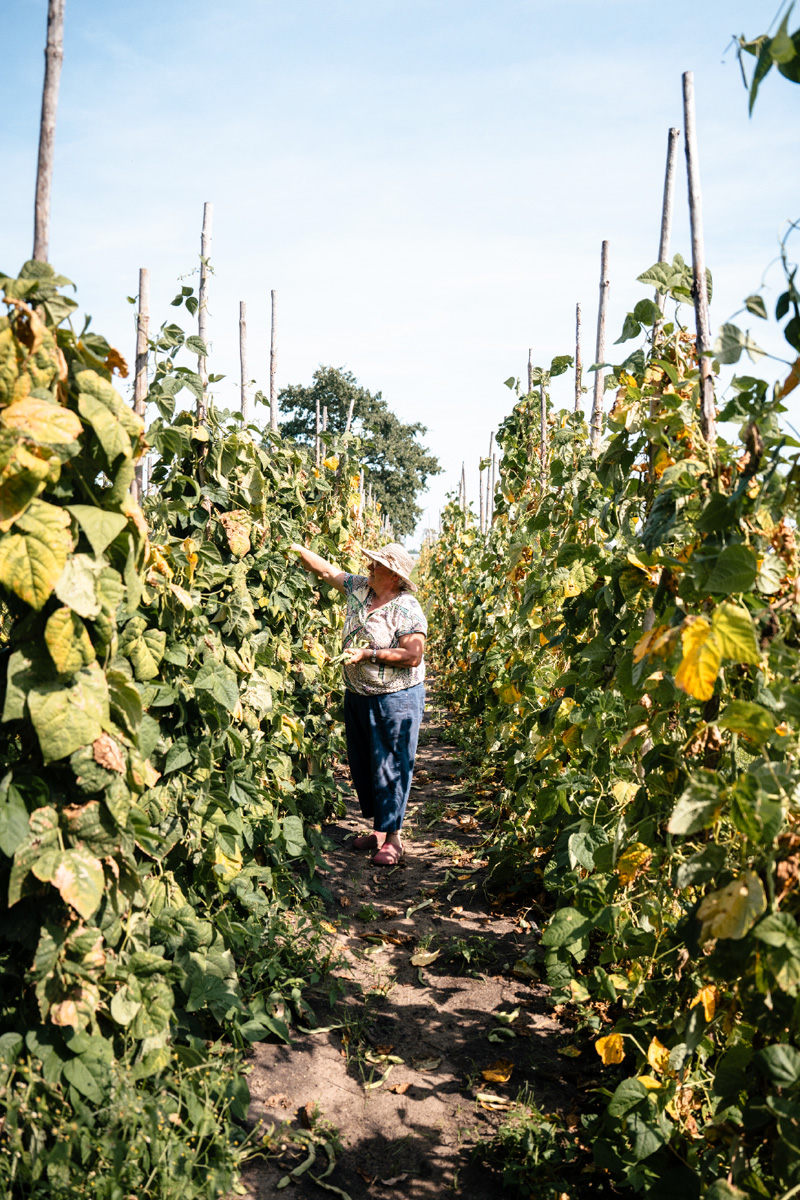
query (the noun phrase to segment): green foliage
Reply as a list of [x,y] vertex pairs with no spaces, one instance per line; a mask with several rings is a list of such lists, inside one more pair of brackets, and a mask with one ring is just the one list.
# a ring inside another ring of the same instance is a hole
[[[157,360],[152,396],[161,414],[148,435],[160,455],[145,515],[129,495],[136,462],[146,445],[142,424],[113,388],[112,371],[126,366],[102,337],[57,326],[73,309],[59,300],[60,279],[39,263],[5,286],[10,316],[0,319],[0,589],[2,600],[0,838],[0,964],[3,979],[0,1042],[21,1053],[16,1075],[42,1099],[41,1133],[30,1144],[20,1132],[7,1157],[14,1196],[46,1179],[69,1194],[90,1163],[110,1197],[125,1191],[181,1197],[221,1195],[230,1185],[238,1152],[228,1141],[227,1093],[175,1102],[203,1127],[204,1154],[189,1156],[169,1194],[160,1184],[182,1138],[178,1120],[158,1149],[118,1163],[110,1147],[122,1138],[115,1103],[140,1103],[141,1140],[181,1064],[210,1079],[206,1043],[224,1033],[236,1047],[270,1036],[288,1040],[292,1020],[314,1020],[303,993],[327,971],[330,936],[313,916],[320,821],[338,802],[332,769],[343,746],[335,656],[340,613],[286,554],[290,541],[304,541],[352,566],[365,528],[359,512],[353,439],[318,472],[300,447],[262,440],[211,405],[205,426],[173,407],[180,386],[196,394],[195,375],[178,364],[179,351],[197,349],[176,325],[164,326],[153,344]],[[231,1113],[242,1119],[247,1087],[239,1081]],[[80,1113],[76,1128],[64,1127],[66,1103]]]
[[312,386],[291,385],[280,392],[279,401],[282,411],[293,414],[279,426],[283,435],[303,445],[314,445],[317,404],[328,409],[328,431],[332,436],[344,434],[350,404],[353,403],[353,427],[361,436],[360,454],[375,498],[390,518],[396,535],[401,537],[412,533],[423,510],[416,504],[416,498],[424,489],[428,478],[441,472],[439,461],[416,440],[427,431],[421,423],[403,423],[390,411],[380,392],[373,394],[359,385],[353,373],[343,369],[322,366],[315,371]]
[[[494,887],[531,894],[551,914],[538,950],[554,1002],[570,1006],[583,1033],[586,1070],[600,1079],[581,1103],[583,1162],[619,1186],[649,1195],[774,1195],[792,1190],[800,1180],[800,1159],[788,1128],[800,1096],[798,834],[800,706],[797,522],[799,445],[780,431],[780,390],[770,397],[765,382],[741,376],[720,418],[741,423],[740,442],[706,446],[700,429],[698,371],[693,341],[679,323],[667,322],[653,347],[613,369],[618,385],[604,451],[593,460],[582,416],[549,412],[547,486],[540,486],[538,397],[522,397],[501,429],[502,461],[494,524],[486,539],[454,504],[446,510],[442,536],[425,553],[421,573],[441,682],[482,789],[496,787],[491,815],[497,830],[489,858]],[[512,1135],[510,1158],[533,1191],[562,1151],[561,1135],[535,1121]]]

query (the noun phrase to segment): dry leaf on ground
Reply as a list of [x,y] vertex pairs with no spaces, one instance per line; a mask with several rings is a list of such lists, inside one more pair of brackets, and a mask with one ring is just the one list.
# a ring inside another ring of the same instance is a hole
[[391,1085],[386,1089],[393,1094],[401,1095],[405,1094],[411,1086],[410,1081],[402,1083]]
[[440,950],[431,952],[429,951],[420,951],[414,954],[410,959],[411,965],[418,967],[427,966],[436,960],[440,954]]
[[487,1082],[504,1083],[508,1081],[511,1076],[514,1064],[508,1060],[502,1059],[497,1060],[481,1072],[482,1076]]
[[411,1059],[411,1064],[414,1069],[421,1072],[434,1071],[438,1069],[442,1061],[441,1057],[431,1056]]

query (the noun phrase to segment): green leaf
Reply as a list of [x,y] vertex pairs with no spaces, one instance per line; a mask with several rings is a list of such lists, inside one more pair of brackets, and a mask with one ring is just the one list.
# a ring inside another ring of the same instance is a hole
[[754,552],[748,547],[742,544],[735,544],[722,550],[712,568],[703,586],[708,592],[727,595],[735,593],[749,592],[754,585],[758,569],[758,563]]
[[780,1087],[789,1087],[800,1081],[800,1052],[795,1047],[782,1043],[775,1043],[757,1052],[754,1058],[755,1065],[769,1078],[771,1082]]
[[301,818],[293,815],[283,817],[282,829],[287,851],[290,857],[300,857],[307,847]]
[[613,344],[619,344],[624,342],[639,335],[641,331],[641,326],[638,320],[629,312],[625,317],[621,335]]
[[[15,789],[9,788],[9,800],[0,803],[0,851],[10,859],[28,835],[29,831],[29,816],[28,811]],[[15,798],[11,798],[12,791]]]
[[127,524],[127,517],[123,514],[104,510],[93,505],[68,505],[67,510],[75,517],[88,539],[95,556],[99,558]]
[[108,689],[105,674],[96,662],[79,673],[72,686],[65,687],[57,683],[41,683],[33,687],[28,694],[28,706],[45,762],[57,760],[68,756],[81,747],[98,739],[109,719]]
[[621,1118],[626,1116],[643,1102],[647,1102],[648,1093],[646,1088],[638,1079],[630,1078],[621,1082],[615,1090],[607,1109],[609,1116],[616,1118]]
[[699,776],[691,780],[688,786],[679,799],[670,817],[667,827],[669,834],[686,836],[697,832],[714,824],[724,803],[724,793],[712,773],[708,772],[706,777]]
[[101,609],[101,605],[98,595],[98,581],[104,568],[85,554],[75,554],[70,558],[55,585],[55,591],[57,598],[84,619],[92,620],[97,617]]
[[124,1026],[130,1024],[135,1018],[142,1006],[141,991],[136,980],[132,979],[129,983],[123,983],[110,1001],[110,1012],[113,1019],[117,1024]]
[[744,350],[754,363],[765,356],[766,352],[750,337],[749,333],[730,323],[726,323],[720,329],[712,349],[713,356],[722,364],[730,365],[738,362]]
[[592,924],[577,908],[562,908],[555,913],[545,929],[541,940],[543,945],[550,946],[555,948],[569,946],[585,937],[591,930]]
[[38,611],[44,606],[63,570],[72,546],[72,539],[69,529],[69,516],[65,510],[35,498],[24,513],[16,520],[15,531],[0,538],[0,584]]
[[159,672],[159,665],[163,657],[166,646],[166,632],[158,629],[145,629],[141,636],[130,646],[128,653],[134,670],[135,678],[139,681],[145,681],[155,678]]
[[680,865],[676,873],[676,886],[680,891],[690,886],[697,886],[717,876],[724,866],[726,858],[726,852],[724,847],[712,843],[705,847],[703,851],[694,855]]
[[728,704],[718,719],[718,723],[720,727],[743,735],[760,747],[774,732],[776,723],[772,714],[760,704],[741,700],[734,700]]
[[45,641],[56,668],[61,674],[73,674],[96,659],[96,653],[81,618],[66,606],[56,610],[48,619],[45,629]]
[[96,1103],[102,1102],[103,1092],[92,1074],[83,1062],[80,1057],[75,1057],[64,1063],[63,1072],[64,1078],[80,1093],[88,1099]]
[[226,666],[212,659],[208,659],[199,670],[193,681],[196,689],[207,691],[220,704],[230,712],[235,709],[239,699],[238,681],[235,673]]
[[784,16],[778,31],[772,39],[769,48],[770,57],[774,63],[780,65],[789,63],[795,58],[797,51],[792,37],[788,32],[788,22],[790,14],[794,5],[792,4]]
[[768,316],[765,303],[763,297],[757,293],[749,296],[745,299],[744,303],[748,311],[754,315],[766,320]]
[[757,665],[761,662],[761,656],[756,639],[756,635],[751,616],[746,608],[729,602],[722,602],[712,613],[712,627],[720,643],[723,656],[739,662]]
[[549,374],[554,378],[566,372],[573,365],[574,359],[572,355],[560,355],[552,359]]

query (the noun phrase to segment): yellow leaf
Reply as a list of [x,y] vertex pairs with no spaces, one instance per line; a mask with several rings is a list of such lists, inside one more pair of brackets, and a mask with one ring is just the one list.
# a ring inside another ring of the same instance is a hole
[[632,801],[639,789],[639,784],[630,781],[618,780],[612,787],[611,792],[617,802],[626,805]]
[[616,1064],[622,1062],[625,1054],[622,1034],[617,1033],[611,1033],[605,1037],[598,1039],[595,1043],[595,1048],[605,1065]]
[[500,699],[506,704],[513,704],[521,699],[521,693],[514,683],[506,685],[500,689]]
[[8,530],[42,488],[46,479],[50,472],[50,463],[34,455],[21,442],[14,446],[12,452],[0,474],[0,531],[4,532]]
[[64,509],[35,498],[15,523],[15,532],[0,539],[0,583],[36,610],[40,610],[49,597],[64,568],[68,554],[72,546],[72,537],[69,528],[71,515]]
[[651,1075],[645,1074],[637,1077],[638,1081],[645,1086],[647,1090],[654,1090],[662,1088],[662,1083]]
[[504,1083],[509,1080],[513,1071],[513,1063],[508,1060],[500,1058],[481,1072],[482,1076],[487,1082],[500,1083]]
[[575,1058],[579,1057],[582,1052],[577,1046],[572,1045],[568,1045],[558,1049],[558,1054],[568,1057]]
[[716,987],[711,984],[700,989],[690,1005],[690,1009],[702,1004],[706,1021],[710,1022],[713,1018],[721,996]]
[[702,616],[687,616],[681,630],[683,657],[675,676],[675,684],[682,690],[699,700],[708,700],[712,695],[722,660],[722,648],[718,637],[708,620]]
[[721,938],[742,939],[766,909],[767,903],[764,888],[758,875],[753,871],[747,871],[725,887],[706,896],[697,911],[696,917],[702,923],[698,940],[701,945],[712,939]]
[[670,1053],[668,1049],[661,1043],[657,1037],[653,1037],[648,1048],[647,1057],[649,1065],[658,1073],[663,1073],[668,1070]]
[[580,746],[581,738],[581,730],[579,726],[575,725],[570,725],[561,736],[561,740],[570,752],[575,751]]
[[635,663],[639,663],[645,657],[652,652],[653,645],[661,635],[668,627],[663,625],[659,625],[644,633],[634,647],[633,652],[633,658]]
[[237,857],[229,857],[219,846],[215,846],[213,862],[215,867],[214,873],[223,883],[230,883],[238,874],[242,870],[243,864],[241,853],[237,848]]
[[58,609],[48,618],[44,635],[46,644],[57,670],[63,674],[73,674],[96,659],[96,653],[85,626],[80,617],[66,606]]
[[427,951],[420,951],[414,954],[410,959],[411,965],[419,967],[427,966],[434,962],[440,955],[440,950],[431,952]]
[[8,428],[37,442],[49,445],[69,444],[75,441],[82,431],[82,425],[77,415],[70,410],[49,401],[29,395],[2,410],[2,423]]
[[339,463],[339,458],[335,455],[331,455],[323,460],[323,465],[328,469],[334,471],[338,469]]
[[652,851],[645,845],[639,842],[634,842],[628,846],[617,862],[617,872],[621,886],[625,886],[634,880],[639,873],[647,868],[652,859]]

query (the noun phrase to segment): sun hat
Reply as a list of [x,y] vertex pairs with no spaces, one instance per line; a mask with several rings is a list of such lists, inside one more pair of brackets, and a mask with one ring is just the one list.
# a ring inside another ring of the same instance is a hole
[[418,587],[411,581],[410,576],[415,565],[414,560],[408,552],[399,543],[390,543],[374,551],[361,548],[364,556],[385,566],[404,580],[412,591],[416,591]]

